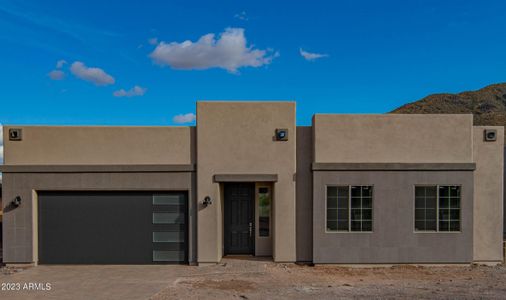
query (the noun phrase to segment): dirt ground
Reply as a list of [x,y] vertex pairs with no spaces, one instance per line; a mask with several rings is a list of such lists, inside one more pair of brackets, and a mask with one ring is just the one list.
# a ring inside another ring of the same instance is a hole
[[242,299],[342,299],[357,298],[406,299],[506,299],[506,269],[504,265],[492,267],[482,266],[403,266],[366,268],[362,267],[313,266],[264,262],[241,261],[242,260],[226,260],[218,266],[198,267],[199,271],[194,274],[179,277],[169,286],[152,297],[153,300],[168,299],[227,299],[231,298]]
[[234,257],[236,258],[224,258],[220,264],[208,266],[164,265],[44,265],[26,268],[0,268],[0,283],[51,283],[51,290],[22,290],[0,291],[0,299],[14,299],[29,300],[33,299],[74,300],[126,300],[149,299],[157,300],[174,299],[349,299],[506,299],[506,266],[414,266],[404,265],[389,267],[342,267],[329,265],[315,266],[288,264],[278,264],[265,260]]

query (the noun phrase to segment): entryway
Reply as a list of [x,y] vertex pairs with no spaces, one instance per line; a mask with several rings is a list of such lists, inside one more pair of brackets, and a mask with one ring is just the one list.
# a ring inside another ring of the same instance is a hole
[[234,182],[234,183],[224,183],[224,255],[232,254],[255,255],[255,183],[242,183]]

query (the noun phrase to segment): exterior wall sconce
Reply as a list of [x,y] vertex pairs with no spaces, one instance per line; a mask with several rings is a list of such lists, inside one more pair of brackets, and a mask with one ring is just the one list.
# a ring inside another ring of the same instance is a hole
[[18,207],[21,203],[21,198],[20,196],[16,196],[11,202],[11,203],[14,207]]
[[206,196],[203,201],[204,208],[205,207],[206,207],[212,204],[212,201],[210,197],[208,196]]
[[497,130],[493,129],[485,129],[484,132],[484,140],[487,142],[492,142],[497,140]]
[[22,139],[22,129],[18,128],[13,128],[9,129],[9,140],[12,141],[21,141]]
[[275,130],[275,141],[288,141],[288,129],[283,128],[281,129],[279,128]]

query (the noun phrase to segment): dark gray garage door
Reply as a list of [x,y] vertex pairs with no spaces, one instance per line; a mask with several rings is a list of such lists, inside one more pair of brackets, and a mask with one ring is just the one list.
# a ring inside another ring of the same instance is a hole
[[154,193],[140,192],[41,192],[38,197],[39,263],[44,264],[140,264],[163,263],[187,263],[187,194],[183,192]]

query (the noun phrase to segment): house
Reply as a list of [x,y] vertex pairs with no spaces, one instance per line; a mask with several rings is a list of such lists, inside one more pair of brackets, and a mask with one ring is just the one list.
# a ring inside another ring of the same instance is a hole
[[296,126],[296,104],[292,102],[202,102],[197,103],[197,126],[131,127],[61,126],[4,126],[3,197],[4,201],[3,254],[5,263],[76,264],[146,264],[159,263],[216,264],[226,255],[250,255],[271,257],[276,262],[298,262],[354,264],[426,263],[500,263],[503,259],[503,127],[473,126],[473,115],[357,115],[315,114],[311,126]]
[[[2,223],[3,213],[2,206],[3,208],[2,199],[2,188],[1,175],[0,178],[0,248],[2,248],[2,240],[3,242],[2,233]],[[3,261],[1,260],[2,256],[2,253],[0,253],[0,261]]]

